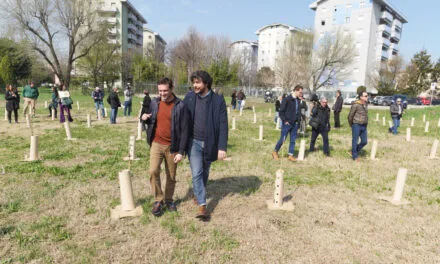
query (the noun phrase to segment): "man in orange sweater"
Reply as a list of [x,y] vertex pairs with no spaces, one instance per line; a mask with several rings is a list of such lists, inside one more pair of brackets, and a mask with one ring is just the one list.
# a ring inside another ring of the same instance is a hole
[[[169,211],[176,211],[177,209],[173,199],[174,189],[175,191],[177,165],[182,159],[186,152],[188,141],[188,127],[189,117],[187,108],[181,100],[174,95],[173,90],[173,83],[171,79],[167,78],[163,78],[158,83],[158,89],[159,97],[151,102],[149,111],[141,116],[141,121],[147,123],[147,141],[150,146],[150,181],[155,200],[152,211],[152,215],[161,216],[165,206]],[[163,160],[165,160],[165,166],[166,180],[165,193],[161,190],[160,167]]]

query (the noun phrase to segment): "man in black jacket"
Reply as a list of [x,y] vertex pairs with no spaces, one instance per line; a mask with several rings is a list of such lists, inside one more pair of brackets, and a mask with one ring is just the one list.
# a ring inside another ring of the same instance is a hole
[[316,128],[312,128],[312,133],[310,145],[310,152],[315,151],[315,144],[317,136],[321,134],[323,141],[323,151],[326,156],[330,156],[329,142],[328,133],[330,130],[330,109],[327,104],[327,100],[324,96],[320,100],[319,104],[317,104],[313,107],[311,116],[318,119],[319,126]]
[[290,134],[290,141],[288,155],[289,155],[288,159],[291,161],[297,161],[293,156],[295,144],[297,133],[301,119],[301,99],[302,95],[303,87],[298,85],[294,88],[294,92],[295,98],[291,95],[288,96],[282,101],[279,113],[279,116],[282,121],[281,136],[276,145],[274,150],[272,154],[273,159],[278,160],[279,158],[278,153],[280,149],[287,137],[287,134]]
[[198,218],[205,221],[209,219],[210,215],[206,207],[206,187],[208,180],[211,162],[225,159],[226,157],[228,134],[228,121],[225,101],[223,97],[214,93],[211,89],[212,79],[210,75],[205,71],[196,71],[191,75],[191,79],[194,89],[185,96],[184,102],[188,109],[190,114],[188,154],[192,173],[192,179],[195,197],[195,201],[199,206]]
[[118,89],[115,87],[114,87],[112,92],[111,93],[107,98],[107,103],[111,106],[111,110],[110,123],[112,124],[116,124],[116,119],[118,111],[118,109],[121,105],[121,103],[118,94]]
[[[189,117],[187,108],[181,100],[174,95],[173,90],[173,81],[168,78],[164,78],[158,81],[158,89],[159,97],[151,102],[148,113],[143,113],[140,120],[147,123],[147,141],[150,146],[150,182],[155,199],[152,211],[152,215],[159,216],[162,214],[162,207],[165,205],[169,211],[176,211],[177,209],[173,201],[174,189],[175,191],[177,165],[182,159],[186,151],[188,139],[188,123]],[[165,160],[166,184],[164,194],[162,190],[160,174],[162,160]]]
[[334,105],[333,106],[334,116],[335,128],[340,128],[340,113],[342,110],[343,103],[343,99],[341,95],[341,91],[339,90],[337,90],[336,95],[336,100]]

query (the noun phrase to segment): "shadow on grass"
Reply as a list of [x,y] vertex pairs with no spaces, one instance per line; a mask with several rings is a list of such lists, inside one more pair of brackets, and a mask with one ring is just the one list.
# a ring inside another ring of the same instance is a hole
[[[260,179],[256,176],[243,176],[239,177],[229,177],[213,180],[208,180],[207,189],[207,198],[208,202],[207,207],[213,213],[215,209],[220,201],[225,197],[232,194],[239,194],[245,196],[249,196],[254,193],[258,191],[262,183]],[[190,188],[184,198],[177,202],[183,202],[193,198],[194,197],[193,188]]]

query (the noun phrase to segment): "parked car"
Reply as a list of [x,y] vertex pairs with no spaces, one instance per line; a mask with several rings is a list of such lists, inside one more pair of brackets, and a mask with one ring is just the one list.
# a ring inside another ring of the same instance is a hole
[[431,104],[431,100],[427,98],[423,97],[418,97],[420,98],[416,98],[418,99],[418,103],[416,104],[421,105],[429,105]]
[[373,104],[375,105],[390,106],[393,102],[393,97],[391,96],[378,96],[373,100]]
[[351,105],[359,98],[355,97],[347,97],[349,98],[345,98],[343,101],[344,104],[347,105]]
[[406,95],[399,94],[395,94],[394,96],[393,94],[393,102],[394,104],[399,97],[402,101],[402,105],[404,109],[406,109],[408,104],[408,100]]
[[440,105],[440,99],[436,99],[432,100],[431,106],[432,105]]
[[408,105],[416,105],[418,101],[417,98],[407,98]]

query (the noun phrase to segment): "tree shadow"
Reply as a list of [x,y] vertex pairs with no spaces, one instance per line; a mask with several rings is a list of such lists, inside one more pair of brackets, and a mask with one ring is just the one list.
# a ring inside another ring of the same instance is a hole
[[[249,196],[257,191],[260,187],[262,183],[260,179],[256,176],[242,176],[240,177],[229,177],[218,179],[212,180],[208,180],[207,189],[207,207],[211,212],[215,212],[214,211],[220,201],[225,197],[232,194],[239,194],[245,196]],[[187,194],[183,198],[178,201],[178,203],[186,201],[194,197],[193,188],[189,188]]]

